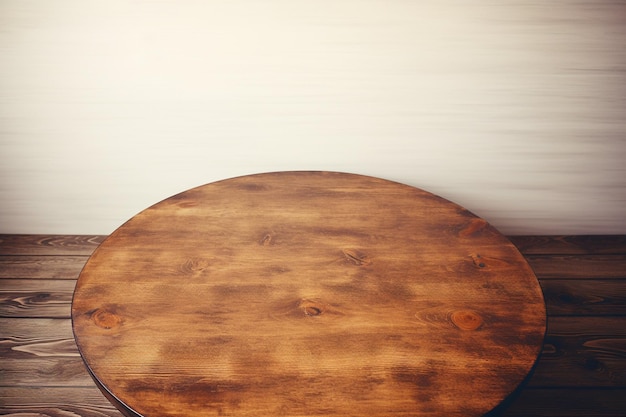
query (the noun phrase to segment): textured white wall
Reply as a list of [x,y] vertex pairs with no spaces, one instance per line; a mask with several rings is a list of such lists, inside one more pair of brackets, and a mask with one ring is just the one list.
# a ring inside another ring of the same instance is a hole
[[129,0],[0,0],[0,233],[108,233],[142,209],[177,192],[212,181],[257,172],[300,169],[345,171],[377,176],[417,186],[461,204],[509,234],[626,233],[626,1],[607,0],[456,0],[265,0],[193,1]]

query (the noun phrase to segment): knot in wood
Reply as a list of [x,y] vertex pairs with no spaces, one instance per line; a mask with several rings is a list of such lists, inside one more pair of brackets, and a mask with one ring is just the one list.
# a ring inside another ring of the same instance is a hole
[[105,309],[100,308],[95,310],[91,315],[91,318],[95,325],[104,329],[111,329],[118,326],[122,323],[122,318],[119,316]]
[[269,232],[263,235],[259,241],[259,244],[263,246],[268,246],[273,245],[273,234]]
[[476,330],[483,324],[483,320],[481,316],[477,313],[473,311],[469,310],[460,310],[452,312],[450,317],[453,324],[461,330],[470,331]]
[[209,261],[205,259],[199,258],[192,258],[186,260],[180,267],[181,272],[187,274],[191,274],[201,272],[205,269],[209,267]]
[[471,255],[471,257],[475,266],[479,267],[477,268],[482,268],[486,267],[486,265],[483,259],[480,254],[473,254],[475,255]]
[[319,316],[324,312],[325,308],[323,304],[312,300],[303,299],[299,304],[299,308],[303,311],[305,316],[316,317],[314,316]]

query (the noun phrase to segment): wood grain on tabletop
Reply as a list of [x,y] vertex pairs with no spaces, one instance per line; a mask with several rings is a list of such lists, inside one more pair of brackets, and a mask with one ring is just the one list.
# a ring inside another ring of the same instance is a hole
[[538,357],[547,321],[542,294],[534,274],[516,247],[487,223],[459,206],[419,189],[371,177],[325,172],[285,172],[247,176],[214,183],[176,195],[143,211],[113,233],[93,254],[78,279],[72,311],[77,346],[97,381],[129,415],[190,415],[201,411],[207,415],[383,415],[480,416],[497,405],[523,381]]

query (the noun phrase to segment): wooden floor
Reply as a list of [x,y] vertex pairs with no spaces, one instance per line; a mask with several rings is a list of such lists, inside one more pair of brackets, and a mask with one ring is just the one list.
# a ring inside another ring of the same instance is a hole
[[[519,236],[511,238],[530,263],[539,279],[545,295],[548,311],[548,329],[542,354],[534,372],[523,388],[493,416],[619,416],[626,417],[626,236]],[[70,304],[75,281],[83,265],[105,236],[0,235],[0,414],[18,416],[121,416],[98,391],[83,366],[73,339],[70,318]]]

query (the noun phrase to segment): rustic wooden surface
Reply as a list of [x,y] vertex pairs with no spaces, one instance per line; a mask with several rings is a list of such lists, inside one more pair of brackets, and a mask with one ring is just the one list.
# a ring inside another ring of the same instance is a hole
[[390,415],[481,416],[501,403],[527,376],[540,353],[546,326],[544,299],[536,277],[515,246],[483,220],[455,204],[418,189],[372,177],[330,172],[280,172],[241,177],[210,184],[176,195],[138,214],[107,238],[89,259],[78,280],[72,306],[73,327],[79,349],[94,377],[129,415],[160,416],[216,415],[223,416],[382,416]]
[[[0,235],[0,260],[21,255],[19,263],[2,262],[4,277],[0,281],[0,414],[17,417],[27,415],[47,416],[118,417],[122,416],[103,396],[95,386],[84,367],[73,338],[70,321],[71,292],[67,290],[67,283],[75,284],[75,277],[55,278],[64,274],[55,269],[72,262],[75,270],[80,270],[104,236]],[[587,263],[581,266],[585,279],[570,276],[571,268],[566,268],[557,279],[545,277],[542,270],[534,268],[544,292],[548,309],[548,328],[542,353],[532,377],[505,405],[490,417],[623,417],[626,409],[626,347],[624,298],[620,296],[626,287],[626,271],[617,263],[603,257],[604,269],[622,273],[622,278],[608,279],[596,277],[596,270]],[[548,265],[551,258],[563,255],[626,254],[626,236],[509,236],[524,255],[540,255],[545,261],[542,266]],[[41,263],[42,255],[67,261]],[[593,287],[593,302],[586,293]],[[26,284],[21,291],[16,292],[20,285],[15,282]],[[56,312],[49,316],[53,304]],[[34,276],[28,277],[27,269]]]

